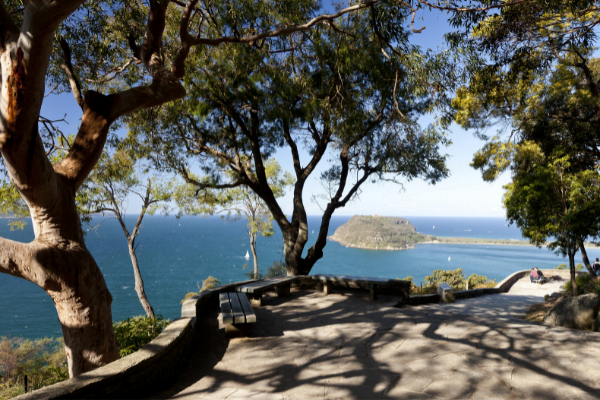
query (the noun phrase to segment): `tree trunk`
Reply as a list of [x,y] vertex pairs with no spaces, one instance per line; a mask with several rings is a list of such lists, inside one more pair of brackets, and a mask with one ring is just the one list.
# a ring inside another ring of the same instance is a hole
[[143,280],[140,272],[137,257],[135,251],[134,242],[128,240],[129,253],[131,259],[134,272],[135,282],[135,290],[142,305],[148,317],[153,318],[155,317],[154,311],[147,298],[145,293]]
[[76,376],[119,359],[119,352],[112,325],[111,303],[112,299],[100,270],[85,245],[80,220],[76,209],[74,193],[70,188],[71,184],[63,178],[58,177],[56,183],[60,197],[43,208],[30,203],[30,209],[35,238],[33,242],[26,244],[13,242],[9,240],[0,238],[0,271],[28,280],[38,285],[50,295],[56,307],[64,338],[70,377]]
[[568,249],[568,254],[570,269],[571,280],[573,291],[573,296],[578,296],[576,280],[575,257],[575,251],[571,249],[570,245]]
[[591,277],[595,278],[597,276],[592,267],[589,261],[586,250],[584,246],[584,242],[583,241],[579,241],[579,246],[582,256],[583,262]]
[[250,237],[250,246],[252,251],[254,263],[254,279],[258,279],[258,266],[257,262],[256,243],[256,234],[251,232]]

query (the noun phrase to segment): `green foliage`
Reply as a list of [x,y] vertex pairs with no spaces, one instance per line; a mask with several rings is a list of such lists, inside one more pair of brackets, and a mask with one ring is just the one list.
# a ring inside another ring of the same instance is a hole
[[568,268],[567,264],[563,264],[565,263],[561,264],[560,264],[556,267],[553,269],[560,270],[566,270]]
[[276,277],[285,276],[287,275],[287,269],[285,263],[286,262],[279,260],[281,261],[275,261],[270,267],[269,266],[265,275],[265,278],[272,278]]
[[584,265],[581,263],[579,263],[575,265],[575,269],[576,271],[580,271],[584,270]]
[[137,316],[121,321],[113,323],[113,327],[117,340],[119,348],[120,356],[124,357],[138,350],[147,344],[159,335],[170,322],[170,320],[165,320],[162,316],[158,315],[153,318],[145,316]]
[[198,292],[202,292],[206,290],[212,289],[221,285],[221,283],[218,279],[211,276],[210,276],[202,282],[202,286]]
[[69,378],[66,354],[62,338],[56,339],[47,338],[34,340],[19,338],[11,338],[1,337],[0,342],[0,400],[11,398],[24,393],[23,380],[26,375],[28,379],[28,390],[33,390],[65,380]]
[[211,276],[210,276],[202,282],[202,287],[198,282],[197,285],[199,289],[199,292],[191,292],[187,293],[181,301],[181,305],[182,304],[187,300],[193,296],[203,291],[215,288],[221,285],[221,281]]
[[424,285],[432,287],[437,287],[441,283],[446,283],[451,286],[455,290],[461,290],[465,288],[465,282],[466,278],[461,268],[454,270],[434,270],[432,274],[424,278]]
[[[583,274],[576,276],[577,293],[580,295],[585,294],[595,293],[600,295],[600,280],[592,278],[589,274]],[[573,290],[572,281],[567,281],[564,286],[564,288],[567,294],[572,294]]]
[[486,276],[476,275],[478,274],[473,274],[468,278],[469,288],[471,289],[486,288],[495,287],[497,283],[496,282],[495,280],[489,280]]

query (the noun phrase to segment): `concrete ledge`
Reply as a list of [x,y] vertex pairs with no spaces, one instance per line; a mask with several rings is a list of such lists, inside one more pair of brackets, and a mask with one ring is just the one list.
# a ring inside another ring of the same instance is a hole
[[148,382],[163,374],[165,370],[172,368],[179,360],[191,342],[195,318],[182,318],[174,321],[156,338],[137,352],[95,370],[70,379],[17,397],[17,399],[60,399],[83,398],[117,398],[138,397],[143,394]]
[[218,293],[225,291],[233,291],[236,287],[254,281],[250,280],[228,284],[200,293],[185,301],[182,307],[182,318],[175,320],[157,337],[138,351],[105,366],[71,379],[24,394],[15,398],[21,400],[79,399],[110,398],[137,398],[144,397],[153,388],[152,383],[174,371],[174,366],[183,358],[192,342],[195,330],[200,329],[202,317],[212,308],[216,308],[218,303]]
[[510,275],[506,278],[497,284],[495,288],[499,290],[500,293],[504,293],[509,291],[512,286],[519,280],[524,277],[529,275],[531,271],[530,269],[518,271]]

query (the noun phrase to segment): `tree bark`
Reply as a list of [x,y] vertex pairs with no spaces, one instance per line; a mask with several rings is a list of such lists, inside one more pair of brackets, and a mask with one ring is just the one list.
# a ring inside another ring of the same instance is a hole
[[579,242],[579,246],[582,256],[583,262],[586,267],[588,271],[590,276],[594,278],[597,277],[597,276],[590,263],[587,254],[586,250],[584,246],[584,242],[580,240]]
[[131,259],[134,272],[135,282],[135,290],[142,305],[148,317],[153,318],[155,317],[154,311],[147,298],[145,293],[143,280],[140,272],[137,258],[133,241],[128,240],[129,253]]
[[257,261],[256,244],[256,234],[252,233],[250,235],[250,245],[253,256],[254,266],[254,279],[258,279],[258,265]]
[[578,294],[576,280],[575,258],[575,251],[569,245],[568,250],[568,255],[570,267],[570,272],[571,280],[573,291],[573,296],[577,296]]

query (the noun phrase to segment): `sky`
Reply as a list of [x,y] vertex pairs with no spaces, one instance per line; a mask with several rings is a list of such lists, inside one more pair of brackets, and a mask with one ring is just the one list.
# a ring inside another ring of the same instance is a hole
[[[483,142],[456,125],[452,125],[448,135],[453,143],[441,151],[449,156],[447,165],[450,171],[450,176],[434,186],[420,180],[404,182],[402,186],[391,183],[364,183],[360,197],[342,209],[337,210],[335,215],[376,214],[384,216],[441,216],[464,217],[505,217],[505,211],[502,206],[503,186],[510,181],[510,173],[503,173],[496,182],[490,183],[484,182],[480,173],[469,166],[474,153],[483,146]],[[61,128],[66,134],[76,133],[82,113],[71,94],[67,93],[59,95],[46,97],[40,115],[50,119],[67,119],[68,125],[63,124]],[[443,45],[443,34],[450,30],[444,13],[425,13],[415,20],[415,28],[427,27],[419,34],[413,34],[412,40],[424,48],[441,49]],[[320,215],[321,211],[318,204],[311,201],[311,195],[324,193],[319,181],[320,173],[329,167],[327,154],[305,187],[304,203],[309,215]],[[293,172],[292,160],[288,150],[284,148],[274,155],[284,170]],[[292,214],[292,198],[289,192],[278,200],[284,212]],[[127,213],[139,213],[141,206],[139,199],[131,197]],[[309,157],[306,151],[301,152],[302,165],[307,164]]]

